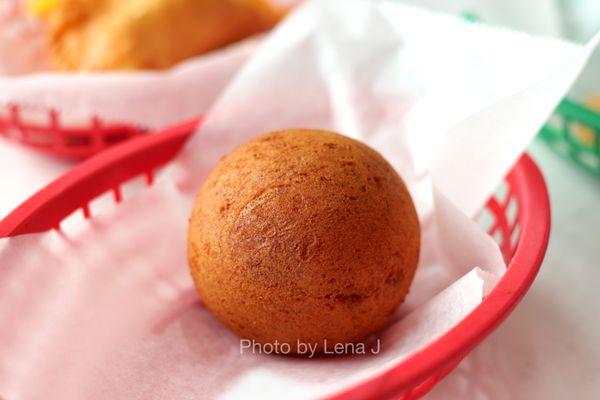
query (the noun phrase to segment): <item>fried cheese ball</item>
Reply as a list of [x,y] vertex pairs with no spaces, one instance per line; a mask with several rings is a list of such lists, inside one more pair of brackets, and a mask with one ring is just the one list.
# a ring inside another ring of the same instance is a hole
[[189,223],[188,256],[191,273],[198,291],[206,306],[222,322],[241,337],[261,343],[287,343],[292,353],[298,353],[298,343],[315,347],[319,353],[338,344],[357,343],[384,327],[407,294],[417,267],[420,244],[419,222],[409,193],[402,179],[383,157],[366,145],[344,136],[328,131],[293,129],[266,134],[241,146],[222,160],[198,192]]

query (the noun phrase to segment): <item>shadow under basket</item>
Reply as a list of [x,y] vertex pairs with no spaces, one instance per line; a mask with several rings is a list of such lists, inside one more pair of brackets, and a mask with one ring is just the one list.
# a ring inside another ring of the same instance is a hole
[[[508,266],[507,271],[489,295],[463,320],[439,338],[411,356],[391,367],[383,373],[334,395],[329,399],[416,399],[421,397],[453,370],[461,361],[468,354],[508,316],[527,291],[538,273],[546,249],[550,227],[550,208],[545,182],[538,168],[528,155],[523,155],[506,177],[498,194],[490,198],[480,216],[481,222],[498,243]],[[121,185],[145,175],[147,185],[152,185],[154,173],[173,159],[197,126],[198,121],[191,121],[153,134],[117,145],[81,163],[31,197],[0,222],[0,237],[7,237],[56,229],[60,230],[61,221],[79,209],[87,220],[92,218],[89,205],[93,199],[112,191],[116,206],[121,201]]]
[[552,116],[540,132],[541,137],[557,152],[594,175],[600,176],[600,114],[587,107],[569,99],[564,99],[559,105]]

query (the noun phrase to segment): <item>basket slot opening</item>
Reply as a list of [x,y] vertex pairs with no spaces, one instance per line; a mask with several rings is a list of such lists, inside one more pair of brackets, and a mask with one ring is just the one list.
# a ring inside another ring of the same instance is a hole
[[513,178],[509,175],[505,181],[500,185],[494,197],[490,198],[485,208],[478,214],[477,221],[479,226],[487,232],[499,246],[507,265],[513,254],[513,244],[511,239],[511,235],[516,227],[519,223],[519,207],[518,200],[513,189],[514,185],[511,183]]
[[37,130],[22,128],[23,131],[27,130],[28,132],[26,138],[26,143],[35,146],[42,146],[44,147],[51,146],[56,143],[56,139],[54,135],[49,131]]
[[494,196],[498,202],[503,206],[501,207],[505,207],[508,201],[512,194],[512,193],[508,184],[506,181],[503,181],[498,187],[496,191],[495,192]]
[[[492,215],[494,223],[489,231],[489,233],[499,246],[506,262],[509,263],[511,256],[510,230],[511,224],[507,221],[506,208],[502,207],[496,198],[492,197],[488,202],[487,207]],[[507,199],[509,201],[514,197],[509,195]],[[509,192],[510,194],[510,184],[509,186]]]
[[504,238],[501,230],[499,229],[495,229],[492,235],[491,235],[492,237],[501,248],[502,248],[503,242],[504,242]]
[[88,215],[86,216],[85,208],[82,207],[83,212],[81,213],[77,210],[76,210],[66,217],[60,222],[60,233],[64,235],[73,235],[79,231],[83,226],[87,226],[86,221],[90,218],[89,209],[88,210]]
[[6,127],[8,128],[2,130],[3,135],[8,139],[16,141],[23,141],[24,137],[23,132],[22,130],[14,127]]
[[[488,235],[494,238],[494,237],[498,231],[499,233],[499,227],[497,223],[494,223],[491,228],[487,231]],[[498,243],[499,243],[497,240],[495,241]]]
[[569,154],[570,150],[569,143],[565,140],[557,140],[552,142],[552,146],[556,149],[555,150],[561,154],[565,155]]
[[504,207],[506,219],[511,233],[517,222],[519,212],[517,200],[514,196],[510,196],[507,203]]
[[132,136],[124,132],[118,132],[114,133],[108,133],[104,136],[103,141],[108,145],[112,145],[123,141],[126,140]]
[[95,198],[89,203],[90,213],[95,216],[104,214],[110,211],[115,206],[114,191],[112,190],[108,190]]
[[487,207],[480,211],[477,220],[478,225],[486,232],[491,236],[492,234],[492,229],[496,229],[495,218]]
[[593,153],[583,152],[579,152],[576,156],[577,158],[576,162],[577,161],[583,164],[589,168],[593,170],[597,170],[600,171],[600,159],[598,155]]
[[126,181],[120,185],[119,190],[120,190],[122,199],[126,199],[131,197],[148,187],[147,179],[145,173],[134,177]]
[[572,121],[570,117],[564,116],[563,128],[561,133],[562,133],[563,140],[567,142],[570,145],[567,149],[568,152],[571,152],[575,151],[575,147],[573,146],[576,142],[571,134],[571,121]]
[[567,141],[573,146],[576,151],[593,151],[597,137],[596,133],[593,129],[589,127],[576,122],[572,122],[568,130]]
[[83,135],[64,135],[64,144],[69,147],[73,147],[88,146],[91,144],[91,138]]
[[517,248],[518,242],[520,238],[520,226],[518,223],[517,226],[516,224],[512,230],[512,231],[510,239],[511,247],[511,257],[515,252]]
[[[136,193],[152,185],[153,181],[153,172],[136,176],[101,194],[90,201],[82,205],[76,210],[60,221],[55,229],[61,230],[60,225],[67,221],[69,227],[68,231],[72,230],[74,226],[78,226],[81,222],[80,214],[84,220],[89,220],[93,216],[105,214],[117,205],[123,202],[123,200],[132,196]],[[147,179],[150,174],[150,181]],[[81,214],[78,213],[80,208]]]
[[546,124],[550,128],[558,132],[562,132],[565,128],[564,129],[565,122],[561,114],[555,113],[548,119],[548,120]]

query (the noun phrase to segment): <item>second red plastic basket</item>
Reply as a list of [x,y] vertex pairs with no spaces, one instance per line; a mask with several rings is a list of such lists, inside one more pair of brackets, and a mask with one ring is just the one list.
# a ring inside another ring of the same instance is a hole
[[25,108],[15,104],[7,106],[0,106],[0,135],[10,140],[16,141],[26,146],[47,154],[64,159],[75,160],[81,160],[89,157],[117,143],[145,134],[147,130],[124,124],[107,123],[97,117],[87,118],[74,118],[62,115],[58,112],[53,110],[36,110]]

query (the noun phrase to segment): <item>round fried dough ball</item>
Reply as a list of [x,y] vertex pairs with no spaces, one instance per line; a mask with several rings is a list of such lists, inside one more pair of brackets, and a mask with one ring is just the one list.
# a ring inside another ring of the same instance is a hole
[[316,346],[320,352],[339,343],[347,344],[362,340],[383,327],[407,294],[417,266],[420,243],[419,223],[412,200],[402,179],[379,154],[364,144],[333,132],[302,129],[293,129],[266,134],[242,145],[222,160],[198,192],[189,224],[188,254],[191,271],[197,289],[205,304],[221,321],[242,338],[252,339],[259,343],[288,343],[294,353],[299,342]]

